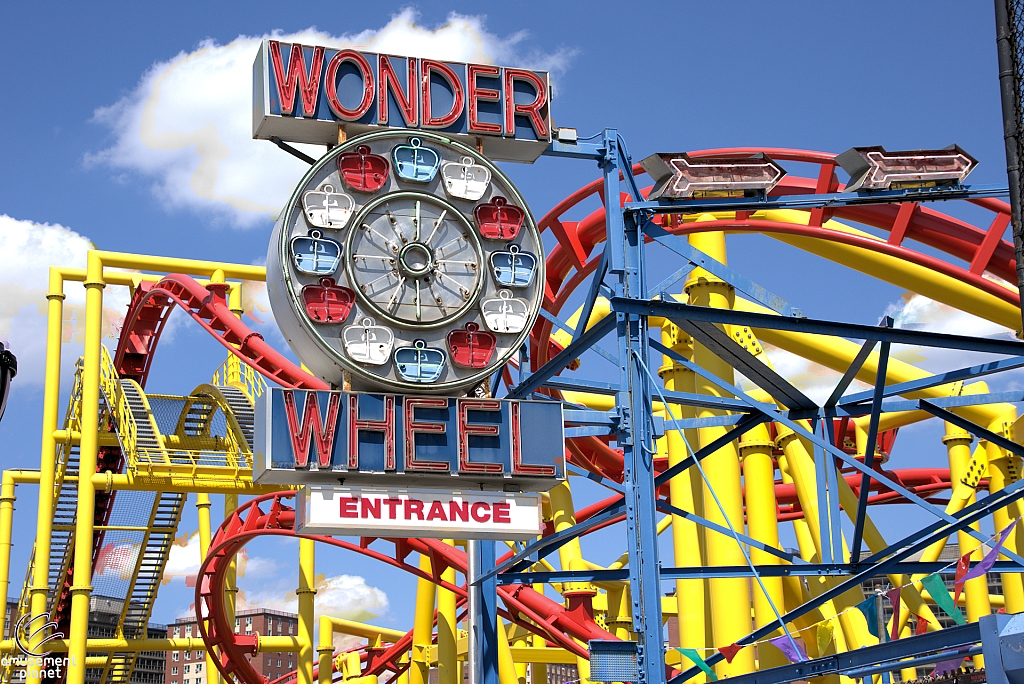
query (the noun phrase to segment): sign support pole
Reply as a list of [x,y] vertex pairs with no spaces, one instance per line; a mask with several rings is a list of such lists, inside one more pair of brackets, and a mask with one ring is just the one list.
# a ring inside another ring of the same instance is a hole
[[498,684],[497,578],[493,575],[476,585],[476,579],[481,573],[481,569],[493,568],[496,564],[495,544],[494,540],[470,540],[469,545],[468,571],[470,629],[468,654],[470,670],[470,684]]
[[[661,684],[664,680],[660,579],[653,461],[654,453],[650,379],[646,367],[649,357],[647,321],[646,316],[617,312],[616,319],[620,363],[620,390],[616,395],[616,408],[620,417],[620,432],[617,437],[618,445],[623,448],[625,497],[633,626],[638,638],[636,652],[639,684]],[[619,173],[631,182],[626,189],[634,195],[639,195],[632,177],[631,164],[616,129],[605,129],[603,142],[605,154],[601,162],[604,178],[604,201],[606,208],[606,236],[609,249],[609,272],[616,276],[615,294],[620,297],[646,299],[643,223],[634,212],[613,210],[621,205]]]

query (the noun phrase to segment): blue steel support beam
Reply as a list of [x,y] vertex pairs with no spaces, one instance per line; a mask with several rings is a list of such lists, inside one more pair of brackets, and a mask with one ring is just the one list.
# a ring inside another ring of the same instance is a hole
[[912,188],[885,191],[843,192],[803,195],[782,195],[759,198],[744,197],[736,198],[659,199],[654,201],[630,202],[625,204],[626,211],[643,211],[657,213],[704,213],[738,211],[759,211],[781,209],[809,210],[815,208],[835,208],[907,202],[920,202],[977,199],[1008,196],[1007,186],[985,185],[963,185],[958,187]]
[[[946,650],[962,646],[970,646],[980,641],[981,635],[977,622],[966,625],[954,627],[851,651],[831,656],[758,671],[728,679],[730,684],[779,684],[792,681],[809,679],[835,673],[844,673],[878,663],[897,660],[907,656]],[[680,676],[671,681],[683,681]]]
[[[874,455],[877,438],[883,394],[886,382],[890,343],[882,342],[877,366],[872,405],[869,422],[869,427],[864,457],[864,463],[867,468],[874,468]],[[851,558],[859,558],[861,549],[869,495],[870,491],[868,475],[862,475],[851,552]],[[891,323],[892,319],[887,317],[886,321]]]
[[518,385],[510,390],[507,398],[514,399],[521,399],[528,396],[546,381],[561,371],[584,351],[590,347],[593,342],[600,339],[615,327],[615,320],[612,316],[608,316],[583,333],[554,357]]
[[725,526],[719,525],[698,515],[672,505],[660,499],[657,503],[658,510],[681,517],[723,535],[743,542],[752,547],[763,551],[788,562],[796,564],[806,564],[804,560],[798,556],[794,555],[738,532],[734,533]]
[[[478,598],[474,606],[478,611],[471,618],[471,628],[476,631],[476,645],[478,650],[475,662],[478,671],[474,673],[474,684],[499,684],[498,667],[498,644],[497,581],[492,577],[481,581],[475,586],[471,586],[469,590],[478,592]],[[495,542],[491,540],[473,540],[469,542],[474,548],[477,569],[494,567],[495,562]]]
[[[621,421],[618,442],[623,451],[625,501],[633,627],[637,637],[638,684],[663,684],[665,672],[664,668],[656,508],[657,494],[654,481],[654,455],[651,392],[648,378],[637,362],[645,362],[649,354],[647,316],[617,311],[614,318],[619,342],[618,357],[622,362],[616,406]],[[608,271],[615,277],[614,292],[618,298],[646,300],[643,221],[637,221],[635,215],[618,211],[621,195],[619,176],[621,171],[634,198],[639,196],[629,161],[616,130],[605,130],[604,141],[607,155],[601,163],[604,179],[604,199],[606,210],[606,246],[609,256]]]
[[613,297],[610,303],[613,312],[629,313],[670,318],[803,333],[809,333],[866,340],[887,341],[891,343],[955,349],[959,350],[1017,356],[1024,355],[1024,342],[905,330],[805,318],[801,319],[767,314],[694,306],[677,302],[654,300],[639,301],[632,299]]
[[[894,396],[969,379],[975,379],[998,372],[1015,369],[1024,366],[1024,356],[1016,356],[970,367],[955,370],[889,386],[885,390],[883,397]],[[843,398],[843,404],[852,404],[868,400],[872,397],[872,391],[868,390]]]
[[[749,399],[740,389],[710,373],[655,340],[650,340],[650,345],[695,373],[713,382],[723,389],[748,402],[766,417],[787,426],[797,434],[818,447],[825,449],[853,469],[867,475],[903,496],[908,501],[915,504],[949,524],[956,523],[956,516],[951,516],[943,509],[931,504],[905,487],[878,471],[872,470],[834,445],[820,438],[778,411],[768,408]],[[979,429],[992,436],[992,441],[1015,453],[1021,453],[1022,447],[967,421],[974,433],[980,436]],[[988,539],[979,531],[967,527],[965,533],[986,544]],[[1004,555],[1024,565],[1024,559],[1009,550],[1003,550]],[[920,409],[931,410],[934,406],[926,406],[927,402],[919,400]]]
[[[834,389],[832,393],[825,403],[824,407],[832,407],[837,405],[843,394],[855,378],[877,343],[871,340],[864,342],[857,355]],[[864,398],[870,398],[871,394],[869,391]]]
[[[1024,497],[1024,479],[995,494],[964,509],[954,516],[955,522],[951,523],[940,522],[912,534],[862,563],[861,566],[870,566],[839,583],[777,619],[752,632],[735,643],[742,645],[749,644],[769,635],[785,623],[789,623],[828,601],[861,584],[867,579],[887,573],[901,561],[934,542],[966,529],[972,524],[991,514],[995,510]],[[679,684],[700,673],[699,668],[693,667],[670,679],[668,684]],[[725,657],[720,653],[714,653],[705,661],[712,666]],[[864,653],[865,648],[848,653]],[[932,634],[942,634],[949,630],[943,630]],[[898,644],[908,640],[903,639],[893,643]],[[893,549],[900,549],[892,554]],[[876,658],[874,663],[882,659]]]
[[[671,234],[651,221],[644,227],[647,235],[653,237],[655,241],[688,261],[691,265],[700,267],[731,285],[737,290],[766,307],[784,316],[801,316],[800,310],[792,308],[785,300],[743,276],[733,269],[690,245],[686,237]],[[662,293],[661,286],[653,292]]]
[[[803,564],[799,565],[756,565],[753,570],[748,566],[717,566],[661,567],[662,580],[689,579],[704,579],[720,577],[752,577],[755,572],[762,577],[839,577],[852,575],[853,571],[848,564]],[[497,575],[498,584],[503,586],[523,584],[570,582],[607,582],[628,580],[628,568],[605,570],[545,571],[514,573],[505,573]],[[876,576],[890,574],[930,574],[944,570],[952,572],[949,562],[907,562],[894,564]],[[1020,570],[1019,566],[1011,561],[998,561],[989,572],[1015,572]]]

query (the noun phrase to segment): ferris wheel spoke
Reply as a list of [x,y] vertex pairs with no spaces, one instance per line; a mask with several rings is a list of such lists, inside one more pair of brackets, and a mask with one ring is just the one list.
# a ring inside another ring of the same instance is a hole
[[461,296],[466,300],[469,296],[469,291],[456,280],[444,272],[439,270],[434,271],[439,278],[451,281],[457,289]]
[[394,275],[393,271],[385,274],[379,277],[368,283],[363,284],[359,284],[360,290],[366,293],[368,289],[385,278],[389,278]]
[[447,213],[447,209],[444,209],[438,218],[435,222],[431,232],[427,238],[422,243],[429,246],[431,241],[437,232],[443,221]]
[[443,298],[436,293],[431,282],[427,279],[427,286],[431,296],[436,306],[441,312],[442,315],[447,315],[447,308],[444,304]]
[[388,224],[398,241],[403,244],[408,242],[408,240],[405,236],[399,229],[397,220],[391,211],[390,206],[386,204],[386,213],[389,222]]
[[390,240],[385,236],[368,224],[364,223],[362,226],[363,230],[367,231],[377,236],[394,252],[399,252],[398,247]]
[[404,291],[404,287],[406,279],[403,275],[399,281],[392,296],[387,305],[387,309],[389,312],[393,312],[401,297]]
[[435,254],[440,252],[449,246],[458,242],[466,241],[465,235],[460,235],[460,236],[437,248],[436,247]]

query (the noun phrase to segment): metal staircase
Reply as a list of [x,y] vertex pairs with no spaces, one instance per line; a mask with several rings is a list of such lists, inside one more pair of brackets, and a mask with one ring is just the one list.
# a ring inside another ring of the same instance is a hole
[[[142,475],[200,468],[204,476],[214,479],[249,477],[254,426],[253,400],[266,389],[265,382],[235,360],[226,362],[213,377],[213,384],[200,386],[190,396],[151,396],[174,400],[161,406],[176,406],[177,419],[158,423],[146,393],[136,380],[118,376],[109,352],[103,347],[101,359],[101,427],[112,431],[102,438],[97,470],[127,471]],[[128,639],[144,638],[186,499],[184,494],[169,492],[97,492],[96,524],[93,545],[93,592],[122,603],[113,636]],[[52,617],[69,616],[70,583],[72,579],[78,484],[64,481],[79,474],[79,445],[70,438],[56,445],[53,532],[48,568],[47,610]],[[115,652],[90,652],[89,656],[107,656],[105,667],[90,668],[90,677],[109,684],[128,684],[138,654]],[[81,432],[82,364],[79,360],[63,427],[68,435]],[[32,572],[38,559],[33,551],[19,603],[19,616],[30,613]],[[118,558],[113,579],[103,555],[115,546],[132,549],[132,553]],[[14,667],[9,663],[0,668],[0,683],[10,683]]]

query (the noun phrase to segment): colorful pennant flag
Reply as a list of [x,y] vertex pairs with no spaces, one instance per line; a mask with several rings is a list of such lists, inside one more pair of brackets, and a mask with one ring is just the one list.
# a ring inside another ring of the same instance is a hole
[[922,580],[922,584],[926,590],[930,593],[932,600],[959,625],[965,625],[966,621],[962,613],[956,605],[943,580],[938,574],[933,574],[926,577]]
[[818,653],[818,657],[822,657],[833,640],[834,628],[831,619],[817,624],[816,634],[816,638]]
[[702,671],[704,672],[711,681],[718,681],[718,677],[694,648],[676,648],[674,649],[687,658]]
[[878,628],[878,619],[876,597],[872,595],[856,605],[856,608],[862,612],[866,620],[869,633],[880,639]]
[[718,651],[722,653],[728,663],[731,663],[736,655],[744,646],[735,643],[728,646],[718,648]]
[[919,616],[915,616],[917,620],[915,635],[921,635],[926,633],[928,628],[928,622],[926,618]]
[[790,635],[784,635],[767,640],[768,642],[780,650],[791,662],[796,663],[804,661],[808,659],[805,651],[800,641],[793,640]]
[[955,603],[958,603],[966,581],[966,577],[970,568],[970,557],[973,552],[970,552],[960,557],[957,563],[955,574],[954,588],[955,594],[954,599]]
[[1001,532],[998,541],[990,552],[976,565],[974,569],[967,573],[964,578],[964,582],[985,575],[993,565],[997,559],[1001,548],[1018,520],[1014,520]]
[[897,587],[886,592],[893,611],[892,625],[890,641],[897,641],[899,634],[900,612],[900,601],[901,587]]

